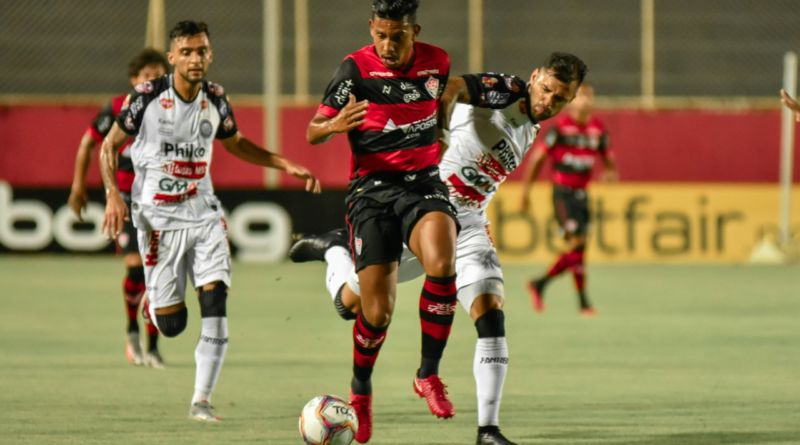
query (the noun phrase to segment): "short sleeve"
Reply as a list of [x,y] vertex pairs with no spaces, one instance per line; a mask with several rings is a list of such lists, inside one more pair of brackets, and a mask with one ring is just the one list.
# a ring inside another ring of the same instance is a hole
[[101,142],[104,137],[108,134],[114,122],[114,117],[113,106],[110,101],[106,106],[101,109],[95,117],[90,125],[89,130],[92,136],[97,142]]
[[333,78],[328,85],[325,91],[322,102],[318,108],[318,112],[323,115],[330,118],[336,116],[341,109],[347,104],[350,94],[356,92],[356,86],[360,80],[360,72],[355,62],[351,57],[347,57],[340,65],[335,73]]
[[479,107],[485,108],[500,109],[505,108],[514,103],[525,96],[527,91],[525,82],[516,76],[490,72],[485,73],[469,74],[463,76],[466,85],[470,96],[470,104]]
[[135,86],[133,91],[124,99],[119,116],[117,116],[117,122],[122,130],[130,136],[134,136],[138,133],[142,123],[145,110],[150,102],[156,97],[166,81],[166,77],[152,81],[144,82]]

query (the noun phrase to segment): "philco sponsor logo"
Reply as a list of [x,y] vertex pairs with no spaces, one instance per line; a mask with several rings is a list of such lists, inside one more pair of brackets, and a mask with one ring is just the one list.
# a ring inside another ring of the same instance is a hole
[[201,146],[195,146],[193,142],[173,143],[164,142],[162,145],[162,153],[166,156],[172,156],[184,158],[201,158],[205,156],[206,152],[206,148]]
[[491,149],[495,156],[507,172],[510,172],[514,170],[519,166],[511,145],[504,138],[497,143]]
[[159,101],[162,108],[167,109],[171,109],[174,105],[174,99],[170,98],[161,98]]
[[163,170],[166,173],[179,178],[194,179],[200,179],[206,176],[207,168],[207,162],[201,162],[173,161],[173,162],[164,165]]

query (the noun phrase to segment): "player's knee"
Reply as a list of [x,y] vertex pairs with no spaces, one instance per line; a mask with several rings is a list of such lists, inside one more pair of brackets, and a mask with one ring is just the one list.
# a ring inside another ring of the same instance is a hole
[[440,258],[435,258],[426,262],[423,266],[427,275],[437,277],[447,277],[455,275],[455,263],[454,259],[447,257],[442,257]]
[[498,309],[491,309],[478,318],[475,323],[479,338],[505,337],[504,318],[504,314],[502,310]]
[[388,311],[384,310],[374,310],[367,312],[369,313],[362,312],[362,316],[366,318],[369,324],[377,328],[384,328],[388,327],[391,322],[392,314]]
[[186,326],[187,326],[188,314],[187,308],[184,306],[177,311],[166,314],[160,314],[156,311],[155,318],[156,324],[160,332],[167,337],[175,337],[185,330]]
[[209,290],[201,289],[199,293],[199,298],[201,318],[216,317],[226,317],[227,286],[223,283],[219,282],[214,287]]
[[143,266],[134,266],[127,268],[127,278],[132,281],[136,283],[144,283],[144,270]]

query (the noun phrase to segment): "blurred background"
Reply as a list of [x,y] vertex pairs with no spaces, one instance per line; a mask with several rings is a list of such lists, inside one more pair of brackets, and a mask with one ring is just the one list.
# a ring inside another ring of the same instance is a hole
[[[598,97],[596,115],[606,123],[621,175],[620,183],[594,185],[591,194],[596,220],[590,244],[590,258],[599,262],[747,262],[752,258],[778,262],[790,257],[800,237],[797,148],[793,138],[794,124],[783,123],[778,93],[784,82],[786,54],[800,48],[800,9],[793,0],[621,0],[544,2],[529,0],[422,0],[418,15],[422,40],[445,48],[451,55],[453,74],[496,70],[525,77],[553,51],[574,52],[586,61]],[[168,29],[180,19],[207,21],[215,54],[209,78],[223,85],[232,100],[241,131],[251,138],[311,168],[322,179],[325,193],[318,198],[302,193],[297,182],[241,162],[217,149],[211,175],[231,218],[231,240],[238,257],[271,261],[283,260],[292,232],[322,231],[342,224],[349,152],[344,136],[315,148],[304,142],[305,129],[333,72],[346,54],[370,43],[367,24],[371,12],[368,0],[159,0],[77,1],[32,0],[5,2],[0,20],[0,128],[4,136],[0,156],[0,252],[111,252],[114,248],[98,233],[103,203],[96,160],[89,175],[95,189],[87,223],[77,224],[66,205],[78,142],[97,111],[111,98],[128,90],[127,62],[146,45],[165,49]],[[535,188],[533,211],[520,214],[518,173],[501,190],[490,211],[495,240],[503,261],[547,261],[558,248],[558,234],[554,228],[547,176]]]

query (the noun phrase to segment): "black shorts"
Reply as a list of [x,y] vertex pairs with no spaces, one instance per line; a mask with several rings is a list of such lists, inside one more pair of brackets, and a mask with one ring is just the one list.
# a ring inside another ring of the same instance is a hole
[[358,271],[369,265],[382,264],[399,261],[403,248],[403,242],[408,243],[413,228],[418,220],[428,212],[440,211],[449,214],[459,228],[455,209],[449,200],[447,186],[440,180],[438,168],[433,167],[413,172],[372,174],[351,181],[346,203],[348,210],[347,220],[350,233],[350,246]]
[[[130,219],[124,221],[122,231],[117,238],[117,252],[124,255],[132,253],[140,254],[138,246],[138,241],[137,230]],[[122,196],[130,212],[131,204],[130,194],[122,193]]]
[[590,220],[590,216],[587,191],[584,189],[574,189],[557,185],[553,185],[553,203],[555,216],[561,228],[565,234],[580,235],[584,235],[587,233]]

